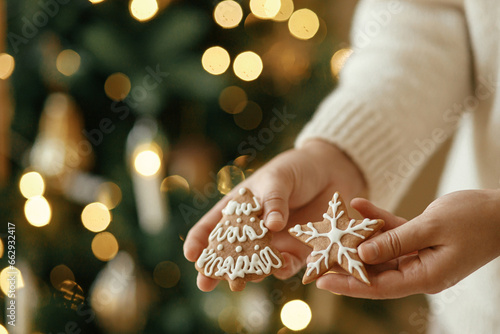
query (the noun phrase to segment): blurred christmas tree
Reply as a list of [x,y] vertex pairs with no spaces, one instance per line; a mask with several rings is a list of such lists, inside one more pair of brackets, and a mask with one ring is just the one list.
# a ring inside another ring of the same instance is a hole
[[[6,236],[8,222],[16,225],[16,266],[20,271],[17,300],[17,327],[5,325],[10,333],[148,333],[285,332],[297,318],[291,310],[281,323],[279,311],[288,300],[305,298],[306,291],[297,277],[283,282],[270,278],[259,284],[250,284],[242,294],[231,294],[224,285],[208,295],[197,290],[195,266],[184,259],[181,245],[188,230],[217,200],[277,152],[292,146],[294,137],[322,98],[334,87],[339,72],[350,53],[343,42],[352,2],[272,0],[193,2],[168,0],[40,0],[7,0],[1,20],[8,30],[0,32],[6,49],[0,49],[0,154],[1,207],[0,222],[2,236]],[[331,308],[324,307],[331,295],[320,299],[315,291],[308,302],[322,305],[313,331],[332,332]],[[8,297],[3,285],[1,318],[8,320]],[[306,327],[311,317],[300,317]],[[330,17],[320,17],[317,13],[332,13]],[[2,254],[8,239],[2,239]],[[337,14],[342,6],[345,18]]]

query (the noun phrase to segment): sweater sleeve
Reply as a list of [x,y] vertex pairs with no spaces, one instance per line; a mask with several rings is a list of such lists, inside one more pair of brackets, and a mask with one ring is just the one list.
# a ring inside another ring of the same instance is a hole
[[446,1],[364,0],[358,6],[351,33],[351,39],[354,51],[342,71],[338,87],[321,104],[313,117],[297,137],[295,146],[300,147],[309,139],[320,138],[336,145],[350,156],[360,169],[367,182],[369,197],[374,203],[389,210],[393,210],[429,157],[453,132],[463,111],[463,103],[471,94],[471,60],[467,29],[462,8],[451,0]]

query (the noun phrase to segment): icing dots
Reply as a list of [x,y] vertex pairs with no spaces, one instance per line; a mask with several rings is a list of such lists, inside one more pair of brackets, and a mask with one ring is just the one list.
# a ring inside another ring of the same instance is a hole
[[241,246],[237,246],[235,249],[236,252],[239,253],[242,251],[242,247]]
[[240,190],[239,188],[239,193],[240,195],[244,195],[246,192],[246,188],[241,188]]
[[257,251],[261,248],[260,247],[259,245],[255,245],[254,248],[255,251]]
[[236,221],[237,223],[241,223],[242,221],[242,219],[241,218],[237,218]]

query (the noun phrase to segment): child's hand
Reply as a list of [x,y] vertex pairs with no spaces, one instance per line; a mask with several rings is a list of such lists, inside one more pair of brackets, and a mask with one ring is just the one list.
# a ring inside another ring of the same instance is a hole
[[[283,279],[290,277],[299,271],[303,266],[310,252],[309,248],[289,235],[285,227],[322,218],[324,207],[335,191],[341,192],[345,198],[349,200],[360,193],[364,187],[364,181],[358,169],[347,156],[333,145],[319,140],[306,142],[303,148],[295,150],[290,150],[278,156],[262,167],[214,206],[189,232],[184,243],[184,255],[190,261],[196,261],[208,243],[208,237],[211,231],[221,218],[221,211],[232,197],[234,192],[243,187],[249,188],[262,203],[264,211],[263,216],[267,227],[274,232],[272,243],[282,254],[284,259],[284,266],[275,273],[276,277]],[[198,274],[198,287],[205,292],[214,289],[218,281]]]
[[389,298],[397,298],[419,293],[437,293],[455,284],[479,268],[500,255],[500,190],[472,190],[451,193],[436,200],[420,215],[408,222],[376,207],[365,199],[356,199],[351,202],[351,206],[367,218],[380,218],[386,221],[385,231],[360,245],[359,254],[363,261],[374,266],[367,266],[372,286],[368,287],[351,276],[331,274],[325,275],[317,280],[317,287],[341,294],[357,297],[378,299]]

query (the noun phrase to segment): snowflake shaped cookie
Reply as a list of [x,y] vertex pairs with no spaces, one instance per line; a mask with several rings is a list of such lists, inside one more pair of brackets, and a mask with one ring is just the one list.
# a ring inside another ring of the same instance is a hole
[[304,225],[297,225],[289,230],[290,234],[307,245],[313,248],[307,264],[307,269],[303,279],[303,283],[307,284],[313,281],[325,273],[337,263],[344,269],[359,280],[371,286],[365,267],[358,254],[357,247],[365,240],[371,236],[383,227],[385,221],[378,219],[370,219],[366,218],[362,220],[350,219],[347,215],[346,207],[337,191],[329,203],[328,211],[323,216],[324,220],[320,222],[308,223]]

